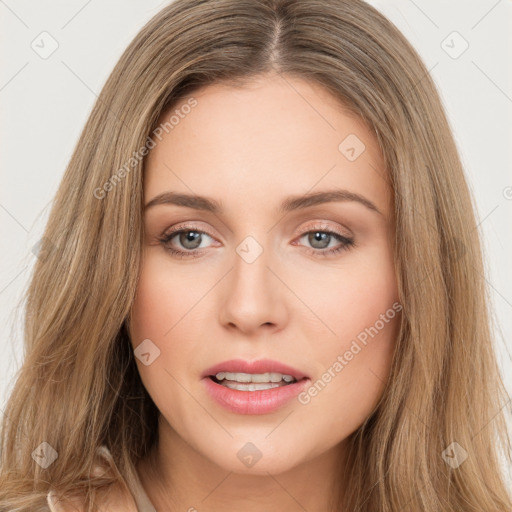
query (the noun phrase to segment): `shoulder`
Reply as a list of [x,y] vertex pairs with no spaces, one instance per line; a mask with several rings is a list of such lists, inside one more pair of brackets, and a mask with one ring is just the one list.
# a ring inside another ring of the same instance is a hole
[[101,495],[99,499],[100,512],[138,512],[136,504],[132,495],[126,487],[116,483],[115,485],[111,486],[106,493]]
[[[105,489],[97,491],[95,500],[98,508],[98,512],[138,512],[138,508],[130,491],[127,482],[120,474],[109,450],[106,446],[100,446],[96,451],[97,460],[91,473],[96,476],[103,476],[106,472],[117,476],[118,482]],[[50,489],[47,496],[47,502],[51,512],[82,512],[85,510],[84,499],[74,498],[60,499],[54,491]]]
[[[98,494],[97,500],[98,512],[137,512],[137,507],[131,494],[119,484],[116,484]],[[84,500],[77,498],[60,499],[53,490],[50,490],[47,496],[48,505],[51,512],[85,512]]]

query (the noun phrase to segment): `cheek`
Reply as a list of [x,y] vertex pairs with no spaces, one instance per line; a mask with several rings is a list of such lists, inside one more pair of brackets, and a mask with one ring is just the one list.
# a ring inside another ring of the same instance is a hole
[[[177,271],[170,272],[164,258],[151,253],[145,258],[140,274],[135,297],[131,312],[130,327],[130,337],[134,350],[145,340],[151,340],[150,344],[158,355],[150,365],[142,364],[140,360],[136,360],[142,380],[151,387],[151,383],[157,383],[158,379],[169,380],[169,376],[164,370],[175,372],[175,368],[188,367],[183,360],[186,356],[186,351],[193,348],[186,338],[188,331],[181,329],[186,323],[187,314],[199,299],[200,290],[196,290],[194,286]],[[172,355],[168,349],[169,342],[175,338],[180,340],[173,345]]]
[[[341,349],[350,341],[380,320],[399,298],[392,251],[387,243],[381,243],[369,248],[348,254],[338,267],[327,267],[305,275],[295,282],[300,283],[296,286],[297,294],[303,298],[317,318],[321,320],[322,337],[331,343],[324,344],[328,353],[332,353],[333,346]],[[393,309],[388,316],[395,317]],[[378,327],[383,328],[380,321]]]
[[367,257],[361,258],[353,265],[338,273],[338,279],[326,280],[330,286],[322,292],[310,295],[318,315],[331,332],[325,337],[325,342],[311,345],[310,352],[317,362],[318,373],[315,381],[300,401],[314,415],[328,408],[339,412],[324,418],[336,432],[343,430],[347,436],[352,432],[366,419],[380,399],[389,373],[399,326],[401,305],[397,302],[398,293],[392,254],[388,247],[383,246],[367,253]]
[[173,268],[171,272],[166,256],[149,250],[141,269],[137,290],[132,309],[131,324],[132,341],[135,346],[145,338],[154,339],[159,346],[174,335],[181,322],[195,303],[200,299],[201,291],[196,282],[190,281],[190,272],[187,277],[180,274],[180,269]]
[[[151,340],[149,351],[155,350],[158,355],[148,366],[136,357],[136,362],[142,382],[160,411],[172,422],[179,422],[190,403],[190,397],[183,390],[182,386],[188,387],[187,381],[190,364],[194,359],[197,348],[187,321],[195,322],[193,318],[195,311],[192,307],[200,300],[202,291],[175,268],[171,272],[164,256],[150,253],[145,259],[139,278],[135,299],[131,310],[130,335],[132,345],[137,356],[137,347],[145,340]],[[168,400],[171,395],[174,400]]]

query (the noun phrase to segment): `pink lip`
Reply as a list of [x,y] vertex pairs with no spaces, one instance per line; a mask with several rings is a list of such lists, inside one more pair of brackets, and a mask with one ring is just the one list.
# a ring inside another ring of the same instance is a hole
[[[309,385],[310,379],[298,370],[278,362],[266,359],[250,362],[238,359],[220,363],[206,370],[202,375],[202,380],[209,395],[220,405],[232,412],[240,414],[263,414],[270,413],[282,407],[289,402]],[[270,389],[257,391],[243,391],[231,389],[217,383],[210,377],[221,371],[237,373],[256,373],[277,372],[295,377],[298,381],[287,385]]]

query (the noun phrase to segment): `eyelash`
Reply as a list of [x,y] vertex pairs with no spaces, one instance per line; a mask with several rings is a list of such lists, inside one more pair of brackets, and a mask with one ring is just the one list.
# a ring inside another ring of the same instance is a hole
[[[182,233],[193,232],[215,238],[207,232],[193,225],[187,225],[163,234],[158,240],[164,247],[166,251],[179,258],[193,258],[201,256],[203,251],[198,249],[186,251],[178,250],[171,247],[169,243],[175,236]],[[321,257],[328,257],[356,246],[354,239],[346,237],[335,231],[330,230],[323,226],[318,225],[308,229],[299,235],[299,239],[308,234],[318,232],[329,235],[341,242],[341,245],[335,248],[319,250],[313,248],[309,248],[312,254]]]

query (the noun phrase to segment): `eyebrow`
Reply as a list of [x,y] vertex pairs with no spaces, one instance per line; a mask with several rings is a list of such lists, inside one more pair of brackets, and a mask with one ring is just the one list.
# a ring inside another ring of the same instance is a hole
[[[331,202],[357,202],[363,205],[367,208],[381,215],[384,215],[370,200],[359,194],[343,189],[335,189],[331,190],[323,191],[287,197],[281,204],[279,210],[282,214],[297,210],[305,209],[314,206]],[[220,215],[223,211],[222,203],[208,197],[175,192],[167,191],[156,196],[145,205],[144,210],[147,211],[148,209],[157,205],[165,205],[170,204],[209,212]]]

